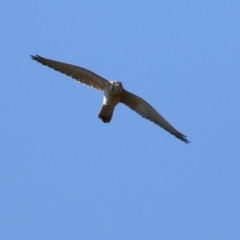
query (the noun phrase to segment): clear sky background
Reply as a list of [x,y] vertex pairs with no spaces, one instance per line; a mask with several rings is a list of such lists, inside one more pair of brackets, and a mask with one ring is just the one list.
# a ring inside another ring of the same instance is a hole
[[[1,69],[0,92],[0,239],[46,240],[51,239],[117,240],[144,239],[200,239],[240,239],[240,27],[240,1],[228,0],[195,1],[189,0],[139,1],[135,0],[95,1],[41,1],[11,1],[1,0],[0,5],[0,63]],[[142,118],[124,105],[117,106],[111,124],[104,124],[97,118],[102,102],[102,93],[78,83],[70,78],[31,60],[29,54],[35,54],[84,67],[109,80],[120,80],[126,89],[142,97],[158,110],[172,125],[187,136],[191,143],[187,145],[156,125]]]

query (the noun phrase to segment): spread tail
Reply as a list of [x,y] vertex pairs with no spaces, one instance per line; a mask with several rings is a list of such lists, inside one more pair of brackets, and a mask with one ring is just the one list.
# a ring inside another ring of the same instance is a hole
[[98,116],[104,123],[109,123],[111,120],[113,114],[114,108],[114,107],[107,105],[103,105],[101,110]]

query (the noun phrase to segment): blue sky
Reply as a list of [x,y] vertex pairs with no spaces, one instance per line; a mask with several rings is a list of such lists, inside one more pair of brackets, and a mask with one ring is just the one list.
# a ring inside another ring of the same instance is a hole
[[[1,51],[0,60],[2,75],[0,83],[0,107],[1,111],[0,132],[0,192],[0,239],[117,239],[240,239],[240,144],[239,140],[240,130],[240,82],[240,28],[239,1],[124,1],[25,1],[4,1],[0,2]],[[117,106],[111,124],[104,124],[97,118],[102,102],[102,93],[80,84],[69,78],[31,60],[30,53],[84,67],[107,79],[120,80],[126,89],[144,98],[154,107],[175,127],[187,136],[192,144],[186,145],[161,128],[142,118],[123,105]]]

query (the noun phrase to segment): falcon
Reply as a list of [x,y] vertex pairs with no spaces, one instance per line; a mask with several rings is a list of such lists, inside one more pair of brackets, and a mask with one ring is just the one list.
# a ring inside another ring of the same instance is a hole
[[87,85],[103,92],[104,93],[103,100],[103,105],[100,111],[98,116],[104,123],[108,123],[111,121],[113,114],[115,108],[118,103],[123,103],[131,109],[135,111],[143,117],[153,122],[184,142],[189,143],[186,136],[179,132],[158,113],[153,107],[140,97],[131,93],[124,89],[122,83],[119,81],[109,81],[86,69],[73,65],[45,58],[38,55],[31,55],[32,59],[40,63],[64,74],[71,77],[81,83]]

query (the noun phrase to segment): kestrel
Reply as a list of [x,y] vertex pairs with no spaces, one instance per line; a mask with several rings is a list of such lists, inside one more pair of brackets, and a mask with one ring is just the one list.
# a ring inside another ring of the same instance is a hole
[[150,120],[175,136],[186,143],[189,143],[185,135],[184,135],[178,131],[159,114],[153,107],[140,97],[137,96],[129,92],[124,89],[121,82],[117,81],[109,81],[88,70],[81,67],[76,66],[44,58],[38,55],[33,56],[31,55],[32,59],[55,70],[67,75],[80,82],[96,89],[104,92],[103,101],[103,105],[98,116],[104,123],[109,123],[113,115],[114,109],[118,103],[122,103],[126,105],[130,108],[135,111],[143,117]]

